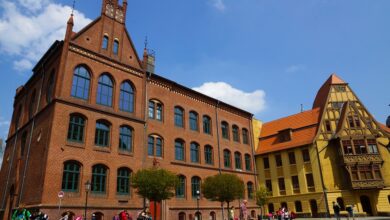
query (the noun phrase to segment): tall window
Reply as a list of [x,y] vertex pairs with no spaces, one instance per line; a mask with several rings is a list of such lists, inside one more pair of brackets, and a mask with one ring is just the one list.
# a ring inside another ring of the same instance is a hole
[[211,118],[208,116],[204,115],[203,118],[203,132],[206,134],[211,134]]
[[245,154],[245,168],[247,171],[251,171],[252,170],[251,165],[251,156],[249,154]]
[[91,191],[97,193],[105,193],[106,191],[106,186],[107,170],[106,166],[102,165],[103,164],[99,164],[92,167],[92,174]]
[[225,149],[223,153],[224,153],[224,167],[226,168],[230,168],[231,166],[231,154],[229,150]]
[[174,120],[175,126],[180,127],[184,127],[184,111],[183,109],[179,107],[175,107],[174,110]]
[[119,48],[119,41],[118,40],[114,40],[113,48],[113,52],[116,56],[118,54]]
[[195,163],[199,163],[200,162],[200,158],[198,157],[200,157],[199,146],[197,143],[193,142],[192,142],[190,146],[190,152],[191,162]]
[[124,82],[121,84],[120,91],[120,103],[119,107],[121,111],[132,112],[134,112],[134,93],[133,88],[130,84],[129,82]]
[[291,176],[292,183],[294,192],[296,192],[300,190],[299,183],[299,181],[298,176]]
[[46,92],[46,100],[48,104],[52,99],[54,86],[54,69],[51,74],[47,83]]
[[74,161],[68,161],[64,163],[64,167],[62,181],[62,190],[65,191],[69,191],[74,192],[78,191],[79,187],[80,166],[77,162]]
[[127,126],[121,126],[120,129],[119,145],[119,149],[123,151],[125,151],[132,152],[133,148],[132,149],[133,141],[133,131],[131,127]]
[[213,149],[210,145],[206,145],[204,149],[205,159],[205,163],[211,165],[213,164]]
[[161,121],[162,119],[163,111],[163,107],[161,103],[155,100],[151,100],[149,101],[148,114],[149,118],[154,119]]
[[242,135],[243,143],[245,144],[249,144],[248,131],[248,130],[244,128],[243,130],[242,128]]
[[275,155],[276,166],[279,167],[283,166],[282,165],[282,159],[280,154],[276,154],[278,155]]
[[200,191],[201,179],[199,177],[195,176],[191,178],[191,187],[192,197],[195,198],[197,197],[197,191],[201,192]]
[[289,161],[290,165],[296,164],[295,153],[294,152],[290,152],[288,153]]
[[69,123],[68,134],[67,139],[70,141],[79,142],[83,142],[84,134],[85,120],[81,115],[73,114],[75,115],[70,115],[70,119]]
[[264,157],[263,159],[264,169],[269,169],[270,168],[269,163],[269,158],[268,157]]
[[99,77],[98,85],[97,96],[96,100],[97,104],[99,104],[112,107],[113,89],[113,83],[109,75],[105,74],[103,74],[103,75]]
[[311,173],[304,175],[306,176],[307,186],[310,192],[314,190],[314,181],[313,176]]
[[72,85],[71,96],[82,99],[87,100],[88,100],[89,96],[90,80],[90,74],[87,69],[83,66],[79,66],[75,68],[74,72]]
[[239,139],[239,130],[238,126],[234,125],[232,126],[233,140],[233,141],[237,142],[241,141]]
[[268,191],[272,193],[272,181],[269,179],[265,181],[265,185],[267,190]]
[[377,146],[376,141],[375,139],[369,139],[367,140],[368,148],[368,152],[371,154],[379,154]]
[[307,149],[303,149],[302,152],[303,161],[306,162],[310,162],[310,157],[309,150]]
[[198,128],[198,113],[197,113],[193,111],[191,111],[189,115],[190,123],[190,129],[196,131],[200,130]]
[[278,178],[278,183],[280,194],[283,195],[285,194],[285,183],[284,178]]
[[184,161],[185,160],[185,156],[184,143],[182,140],[179,139],[175,141],[175,159],[180,161]]
[[247,185],[248,200],[249,199],[253,199],[253,183],[252,182],[248,182]]
[[228,123],[224,121],[224,122],[221,123],[221,125],[222,137],[226,139],[229,139],[229,125]]
[[103,121],[98,121],[96,122],[95,137],[95,145],[104,147],[108,147],[109,145],[110,127],[110,126],[107,122]]
[[148,138],[148,155],[151,156],[162,157],[163,149],[163,142],[160,136],[150,135]]
[[34,90],[32,94],[30,99],[29,110],[29,119],[31,119],[34,113],[35,102],[36,96],[36,91]]
[[241,170],[242,168],[242,161],[241,154],[239,152],[235,152],[234,154],[235,160],[235,165],[236,169]]
[[107,49],[108,47],[109,37],[105,35],[103,38],[102,45],[102,49]]
[[177,184],[176,191],[176,197],[179,198],[184,198],[185,196],[185,183],[186,177],[182,175],[179,175],[178,180],[179,178],[178,186]]
[[130,173],[131,173],[130,169],[126,168],[121,168],[117,170],[117,193],[126,195],[130,194]]
[[295,211],[298,212],[302,212],[302,206],[301,201],[295,201]]

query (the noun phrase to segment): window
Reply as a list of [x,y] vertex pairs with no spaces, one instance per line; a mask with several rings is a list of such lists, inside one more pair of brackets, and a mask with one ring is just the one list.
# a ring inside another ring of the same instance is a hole
[[75,68],[74,72],[72,85],[71,96],[82,99],[87,100],[88,100],[89,96],[90,78],[90,74],[87,69],[83,66],[79,66]]
[[283,195],[285,194],[285,183],[284,178],[278,178],[278,183],[280,194]]
[[332,108],[337,109],[341,109],[343,107],[344,103],[345,102],[332,102],[331,105],[332,103]]
[[181,211],[178,215],[178,219],[181,220],[186,220],[186,213],[182,212]]
[[73,161],[68,161],[64,163],[64,168],[62,180],[62,190],[65,191],[77,192],[79,188],[79,187],[80,165],[77,162]]
[[182,140],[177,139],[176,141],[175,139],[175,160],[183,161],[185,160],[185,156],[184,143]]
[[296,164],[295,153],[294,152],[290,152],[288,153],[289,159],[290,166],[291,165]]
[[275,212],[274,205],[273,203],[269,203],[268,206],[268,212],[270,213],[274,213]]
[[309,191],[311,191],[311,189],[314,189],[314,181],[313,176],[310,172],[309,174],[306,174],[307,188],[308,186]]
[[185,183],[186,177],[182,175],[179,175],[178,178],[179,179],[178,184],[176,188],[176,197],[179,198],[184,198],[185,196]]
[[244,128],[243,130],[242,128],[242,139],[244,144],[249,144],[248,131],[248,130]]
[[110,130],[110,125],[106,122],[102,121],[98,121],[96,122],[95,137],[95,145],[103,147],[107,147],[109,146]]
[[376,141],[375,139],[368,139],[367,142],[368,146],[368,150],[370,154],[379,154],[377,146]]
[[345,211],[345,207],[343,199],[340,197],[339,196],[336,200],[339,206],[340,206],[340,210],[343,211]]
[[105,35],[103,38],[102,45],[102,49],[103,49],[107,50],[108,46],[109,39],[108,36]]
[[95,193],[105,193],[106,191],[106,186],[107,170],[106,166],[102,165],[103,164],[99,164],[92,167],[92,176],[91,191]]
[[124,151],[132,152],[133,150],[133,146],[132,148],[133,142],[133,130],[131,127],[127,126],[121,126],[120,129],[119,145],[119,149],[123,151]]
[[189,115],[190,125],[190,129],[196,131],[200,130],[198,128],[198,113],[197,113],[193,111],[191,111]]
[[263,159],[264,169],[269,169],[270,165],[269,167],[269,158],[268,157],[264,157]]
[[205,115],[204,117],[203,115],[203,132],[206,134],[211,134],[211,118]]
[[358,175],[357,167],[356,166],[352,166],[354,167],[351,167],[351,172],[352,180],[359,180]]
[[195,163],[199,163],[200,161],[200,157],[199,159],[200,154],[199,149],[199,145],[197,143],[193,142],[190,145],[190,152],[191,162]]
[[232,128],[233,137],[233,141],[237,142],[241,141],[239,139],[239,128],[235,125],[233,125]]
[[252,182],[248,182],[247,185],[248,200],[249,199],[253,199],[253,183]]
[[154,119],[161,121],[162,121],[163,109],[162,104],[159,102],[155,100],[150,100],[149,103],[149,107],[148,112],[149,118]]
[[374,175],[375,175],[374,179],[380,180],[382,179],[382,175],[381,174],[379,165],[373,165]]
[[270,192],[272,192],[272,181],[269,179],[268,178],[265,182],[266,189]]
[[150,135],[148,138],[148,155],[151,156],[162,157],[163,147],[163,143],[162,139],[158,136]]
[[70,118],[68,131],[68,135],[67,137],[68,141],[80,142],[84,142],[83,141],[85,122],[85,118],[80,115],[72,114],[74,115],[70,115]]
[[34,112],[35,108],[34,110],[35,105],[36,91],[34,90],[32,94],[30,99],[29,110],[29,118],[30,120],[33,116]]
[[234,153],[235,161],[235,167],[237,170],[241,170],[242,168],[242,162],[241,153],[237,152]]
[[295,211],[298,212],[302,212],[302,205],[301,201],[295,201]]
[[295,193],[296,190],[299,191],[299,181],[298,176],[292,176],[291,179],[292,179],[292,183],[294,191]]
[[353,151],[351,141],[347,140],[346,140],[342,141],[342,143],[345,156],[346,155],[352,155],[353,153]]
[[119,168],[117,172],[117,194],[128,195],[130,194],[130,177],[131,171],[127,168]]
[[179,107],[175,107],[174,110],[174,118],[175,126],[180,127],[184,127],[184,111],[183,109]]
[[221,124],[222,136],[223,138],[228,139],[229,139],[229,126],[227,122],[222,122]]
[[249,154],[245,154],[245,168],[247,171],[251,171],[252,170],[251,167],[251,156]]
[[117,55],[119,50],[119,41],[118,40],[114,40],[113,49],[114,56],[115,55]]
[[206,145],[205,148],[204,152],[205,156],[205,163],[211,165],[213,164],[213,149],[210,145]]
[[326,120],[325,123],[325,127],[327,132],[331,132],[331,128],[330,121]]
[[279,167],[280,167],[284,164],[282,164],[282,159],[280,154],[276,154],[278,155],[275,155],[276,166]]
[[365,145],[365,141],[363,140],[354,140],[353,142],[356,155],[357,154],[367,154],[367,149]]
[[52,99],[53,95],[54,83],[54,69],[51,74],[47,83],[46,92],[46,100],[48,104]]
[[201,179],[198,177],[196,176],[191,178],[191,188],[192,196],[193,198],[197,198],[198,194],[197,196],[197,191],[199,191],[200,193]]
[[230,168],[231,166],[231,154],[229,150],[225,149],[224,152],[224,167],[226,168]]
[[346,87],[342,85],[335,85],[334,88],[336,92],[346,92]]
[[361,180],[370,180],[374,179],[372,174],[371,167],[366,165],[367,166],[359,166],[360,179]]
[[303,149],[302,152],[303,161],[306,162],[310,162],[310,155],[308,149]]
[[99,77],[97,94],[96,103],[99,104],[111,107],[112,106],[113,90],[113,83],[109,75],[107,74],[103,74],[103,75]]
[[21,145],[20,152],[20,156],[24,156],[25,148],[26,148],[27,136],[27,132],[25,132],[27,131],[23,132],[21,139]]
[[133,88],[130,84],[129,82],[124,82],[121,84],[120,91],[120,100],[119,107],[121,111],[132,112],[134,112],[134,93]]

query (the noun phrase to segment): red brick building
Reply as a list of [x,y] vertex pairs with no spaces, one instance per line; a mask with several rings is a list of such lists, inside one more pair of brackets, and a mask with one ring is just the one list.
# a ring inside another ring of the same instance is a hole
[[[196,191],[204,178],[221,172],[234,173],[244,180],[247,187],[245,198],[249,200],[249,212],[255,216],[256,208],[252,198],[256,183],[252,141],[252,114],[209,97],[153,73],[153,58],[145,49],[142,61],[138,56],[125,25],[127,1],[119,5],[118,1],[103,0],[101,15],[78,33],[73,32],[73,15],[69,19],[64,40],[55,42],[33,69],[33,74],[26,84],[17,89],[14,102],[14,111],[4,154],[4,159],[0,174],[0,219],[8,219],[12,210],[19,207],[40,210],[55,219],[67,210],[76,215],[84,215],[86,193],[84,184],[89,180],[92,184],[88,197],[87,219],[93,214],[99,219],[110,219],[122,209],[126,209],[134,216],[142,209],[144,202],[130,186],[130,177],[132,172],[155,165],[171,170],[180,176],[181,183],[174,198],[161,204],[161,219],[193,219],[197,208]],[[221,208],[219,203],[209,201],[201,196],[199,203],[202,219],[221,219]],[[61,191],[65,192],[59,211],[59,199],[57,195]]]

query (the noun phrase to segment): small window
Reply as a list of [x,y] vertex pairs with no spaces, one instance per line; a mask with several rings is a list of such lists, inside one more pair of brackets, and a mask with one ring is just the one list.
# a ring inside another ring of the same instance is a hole
[[224,167],[226,168],[230,168],[231,166],[231,154],[229,150],[225,149],[224,152]]
[[274,213],[275,211],[274,204],[273,203],[269,203],[268,206],[268,212],[270,213]]
[[331,103],[332,107],[333,108],[338,110],[342,108],[344,104],[344,102],[333,102]]
[[225,139],[229,139],[229,124],[227,122],[223,121],[221,124],[222,137]]
[[149,103],[148,114],[149,118],[154,119],[161,121],[162,121],[163,113],[163,105],[159,102],[155,100],[150,100]]
[[284,178],[278,178],[278,183],[280,194],[281,195],[285,195],[285,189],[286,191],[285,187],[285,183]]
[[204,115],[203,118],[203,132],[206,134],[211,134],[211,118],[208,116]]
[[295,201],[295,211],[298,212],[302,212],[302,205],[301,201]]
[[198,125],[198,113],[197,113],[193,111],[191,111],[189,115],[190,123],[190,129],[194,131],[198,131],[199,130]]
[[302,152],[303,161],[306,162],[310,162],[310,157],[309,150],[307,149],[303,149]]
[[207,145],[206,144],[204,153],[205,155],[205,163],[211,165],[213,164],[213,148],[211,146]]
[[105,35],[103,38],[102,45],[102,49],[108,50],[107,49],[108,47],[109,37]]
[[280,154],[276,154],[278,155],[275,155],[276,166],[279,167],[281,167],[283,165],[282,162],[282,158]]
[[356,155],[357,154],[366,154],[367,152],[367,148],[365,144],[365,141],[363,140],[354,140],[353,142]]
[[264,169],[269,169],[270,168],[269,163],[269,158],[268,157],[264,157],[263,159]]
[[90,80],[90,74],[87,69],[83,66],[79,66],[75,68],[73,78],[71,94],[72,97],[79,98],[84,100],[88,100],[89,96]]
[[119,41],[118,40],[114,40],[113,49],[113,51],[114,55],[118,55],[119,47]]
[[314,181],[313,176],[310,172],[309,174],[306,174],[307,187],[310,189],[310,188],[314,188]]
[[232,126],[233,140],[233,141],[238,142],[240,141],[239,134],[239,130],[238,126],[234,125]]
[[390,205],[390,195],[388,195],[388,201]]
[[326,120],[328,121],[325,121],[325,127],[327,132],[331,132],[331,128],[330,121]]
[[184,128],[184,111],[183,109],[179,107],[175,107],[174,110],[174,120],[175,126]]
[[370,154],[379,154],[377,146],[375,139],[369,139],[368,141],[367,139],[368,149]]
[[343,85],[335,85],[334,87],[336,92],[346,92],[346,87]]
[[185,156],[184,143],[183,141],[178,139],[178,140],[175,141],[175,160],[183,161],[185,160]]
[[295,153],[294,152],[289,152],[288,154],[289,158],[289,162],[291,166],[292,165],[296,164]]

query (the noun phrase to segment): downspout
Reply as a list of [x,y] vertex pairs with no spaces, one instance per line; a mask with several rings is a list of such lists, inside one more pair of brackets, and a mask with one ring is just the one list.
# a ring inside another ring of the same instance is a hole
[[[220,144],[219,129],[218,124],[219,126],[218,115],[218,110],[220,102],[221,101],[217,100],[217,105],[215,107],[216,126],[217,135],[217,139],[218,155],[218,169],[220,175],[221,173],[221,159]],[[224,207],[222,201],[221,203],[222,215],[222,219],[224,219]]]
[[253,124],[252,126],[253,119],[253,115],[250,121],[250,144],[252,151],[252,156],[253,160],[252,161],[255,180],[255,185],[256,189],[258,188],[257,175],[256,164],[255,159],[255,155],[253,143]]
[[327,189],[326,189],[323,177],[322,167],[320,161],[320,157],[318,147],[316,142],[315,141],[315,146],[317,155],[317,159],[320,172],[321,180],[323,191],[325,201],[326,211],[326,217],[328,218],[330,217],[330,213],[328,203],[327,193]]

